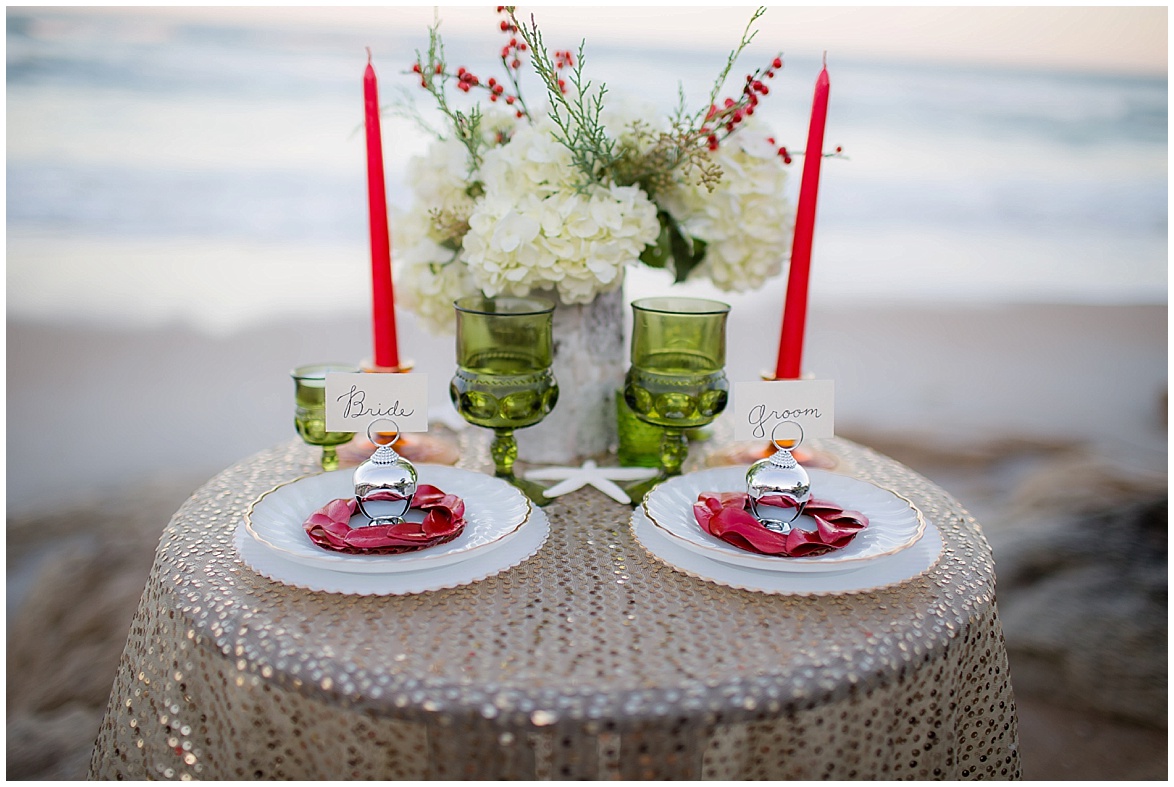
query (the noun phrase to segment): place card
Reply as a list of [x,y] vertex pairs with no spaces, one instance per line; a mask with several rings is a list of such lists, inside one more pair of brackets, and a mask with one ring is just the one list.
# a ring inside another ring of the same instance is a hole
[[[400,432],[428,432],[428,387],[426,374],[371,373],[348,373],[334,372],[326,374],[326,427],[327,431],[365,432],[370,423],[383,419],[389,419],[395,422]],[[381,426],[378,431],[391,431]]]
[[[734,388],[735,441],[770,440],[772,431],[779,422],[794,421],[803,428],[804,439],[834,437],[834,384],[832,380],[804,380],[736,382]],[[780,440],[786,440],[793,435],[779,431]]]

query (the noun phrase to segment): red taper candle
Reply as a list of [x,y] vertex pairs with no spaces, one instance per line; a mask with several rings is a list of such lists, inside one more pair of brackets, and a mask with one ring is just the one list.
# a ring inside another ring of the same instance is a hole
[[814,225],[830,84],[826,66],[826,52],[823,67],[816,81],[801,185],[796,212],[796,219],[775,377],[777,379],[798,379],[801,374],[808,287]]
[[390,239],[386,199],[377,84],[371,52],[368,47],[368,63],[363,77],[367,155],[369,214],[372,272],[374,360],[376,367],[399,367],[390,251]]

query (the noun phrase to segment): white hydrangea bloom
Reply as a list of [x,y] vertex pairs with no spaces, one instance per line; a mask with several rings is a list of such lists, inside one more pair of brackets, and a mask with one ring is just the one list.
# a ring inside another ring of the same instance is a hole
[[708,277],[721,290],[745,291],[756,288],[781,271],[783,259],[789,255],[794,218],[794,207],[784,196],[787,172],[775,146],[767,141],[767,132],[759,126],[748,123],[711,154],[724,173],[714,192],[693,183],[683,183],[663,198],[663,206],[681,225],[685,233],[708,243],[705,258],[692,275]]
[[637,258],[645,246],[656,238],[659,231],[655,206],[638,187],[596,186],[586,193],[576,192],[570,153],[552,136],[552,123],[544,121],[518,131],[508,144],[487,153],[480,173],[486,191],[469,218],[470,231],[465,235],[463,258],[472,270],[474,279],[487,295],[507,294],[522,295],[534,290],[556,290],[564,303],[587,303],[622,283],[624,265]]
[[416,205],[406,214],[393,221],[393,241],[397,249],[394,260],[396,297],[397,303],[417,315],[430,331],[442,334],[452,334],[455,324],[453,301],[460,297],[478,292],[469,270],[452,249],[441,245],[433,237],[431,218]]
[[460,225],[472,213],[475,202],[467,193],[469,182],[468,150],[457,139],[435,140],[423,155],[413,158],[408,164],[408,179],[414,198],[410,209],[401,216],[393,216],[393,242],[397,303],[420,317],[431,331],[451,334],[455,323],[452,300],[477,291],[467,268],[459,259],[451,244],[460,239],[449,237],[434,221],[434,215],[444,214],[447,226]]
[[439,139],[432,142],[425,153],[410,160],[407,169],[408,182],[416,201],[435,207],[454,205],[468,199],[465,193],[469,183],[469,158],[467,148],[457,139]]

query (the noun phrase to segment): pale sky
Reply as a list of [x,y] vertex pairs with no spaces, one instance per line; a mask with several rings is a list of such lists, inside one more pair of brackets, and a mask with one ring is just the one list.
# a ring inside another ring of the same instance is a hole
[[[1168,8],[1164,6],[1122,7],[1107,6],[988,6],[972,7],[909,6],[899,7],[867,6],[804,7],[776,5],[760,20],[757,44],[798,56],[813,56],[826,49],[835,57],[943,61],[1166,75],[1168,66]],[[589,45],[654,43],[659,49],[677,43],[728,51],[737,41],[753,6],[714,7],[685,4],[645,6],[605,5],[520,6],[521,13],[533,13],[550,41],[576,41],[585,37]],[[422,31],[433,20],[433,5],[347,7],[298,6],[173,8],[143,6],[135,9],[143,13],[208,20],[210,16],[242,24],[314,25],[353,29]],[[492,5],[439,7],[444,29],[450,34],[487,31],[495,22]],[[99,10],[92,7],[79,9],[82,13]]]

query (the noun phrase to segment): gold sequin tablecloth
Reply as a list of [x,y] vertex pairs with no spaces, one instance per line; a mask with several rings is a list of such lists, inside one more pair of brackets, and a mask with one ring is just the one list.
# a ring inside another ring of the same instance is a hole
[[501,574],[467,586],[410,596],[349,596],[306,591],[269,581],[238,560],[231,538],[249,503],[274,485],[315,470],[315,451],[292,442],[258,454],[219,474],[184,504],[164,530],[144,595],[133,622],[91,762],[91,778],[212,779],[656,778],[721,779],[1018,778],[1016,715],[995,599],[992,554],[977,524],[949,495],[898,463],[839,438],[818,445],[838,457],[839,471],[894,489],[914,502],[940,530],[946,546],[936,566],[924,576],[886,590],[817,597],[768,595],[722,587],[677,572],[645,553],[628,528],[629,509],[588,488],[560,498],[547,508],[552,535],[535,557]]

